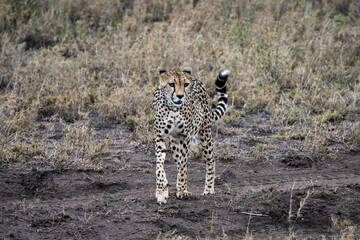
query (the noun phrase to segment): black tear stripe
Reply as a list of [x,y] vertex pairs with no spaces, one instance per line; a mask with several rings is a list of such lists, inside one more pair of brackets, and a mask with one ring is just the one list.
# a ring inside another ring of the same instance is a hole
[[171,95],[172,101],[174,98],[175,90],[175,86],[173,89],[174,89]]

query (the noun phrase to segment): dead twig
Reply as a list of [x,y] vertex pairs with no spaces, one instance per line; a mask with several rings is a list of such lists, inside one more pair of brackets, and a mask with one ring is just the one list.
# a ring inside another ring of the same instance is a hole
[[228,164],[225,168],[220,174],[216,176],[216,178],[220,178],[223,173],[227,170],[230,164]]
[[292,211],[292,201],[293,191],[295,186],[295,182],[294,182],[291,189],[290,196],[290,203],[288,217],[288,221],[290,224],[291,220],[292,216],[293,216]]
[[264,214],[257,213],[245,212],[240,212],[243,214],[253,216],[268,217],[268,215]]

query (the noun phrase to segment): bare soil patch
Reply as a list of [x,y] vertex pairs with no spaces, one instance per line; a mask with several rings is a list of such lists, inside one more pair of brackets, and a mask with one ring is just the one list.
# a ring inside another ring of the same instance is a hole
[[[159,206],[154,196],[155,184],[155,158],[151,147],[133,144],[111,144],[103,158],[106,166],[103,171],[82,171],[70,169],[61,172],[50,169],[4,167],[0,171],[0,237],[4,239],[139,239],[174,238],[181,237],[190,239],[217,238],[237,239],[252,235],[255,240],[267,238],[280,239],[287,237],[319,239],[323,236],[337,238],[351,233],[359,237],[360,209],[360,156],[356,154],[341,154],[335,159],[318,158],[308,153],[301,153],[290,157],[285,150],[286,141],[266,137],[268,133],[255,128],[251,138],[239,137],[248,128],[233,128],[226,134],[219,133],[215,138],[217,142],[216,154],[217,162],[216,194],[209,196],[201,196],[205,174],[205,164],[198,158],[192,156],[189,168],[189,187],[194,195],[187,200],[178,200],[175,196],[176,165],[169,157],[165,165],[170,185],[170,196],[167,204]],[[277,146],[277,155],[260,161],[250,154],[251,150],[256,144],[271,144]],[[97,133],[121,130],[126,135],[132,134],[121,126],[116,129],[101,129]],[[63,141],[61,135],[57,141]]]

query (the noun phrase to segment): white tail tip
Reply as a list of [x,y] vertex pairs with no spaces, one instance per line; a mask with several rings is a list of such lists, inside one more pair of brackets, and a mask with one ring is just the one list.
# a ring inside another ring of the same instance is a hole
[[221,71],[219,74],[221,78],[222,78],[226,77],[230,75],[230,70],[226,70],[228,69]]

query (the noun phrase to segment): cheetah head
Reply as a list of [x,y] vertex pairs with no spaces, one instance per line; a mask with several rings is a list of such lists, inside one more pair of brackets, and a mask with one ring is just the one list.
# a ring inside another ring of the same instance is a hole
[[187,67],[182,71],[177,70],[167,71],[161,68],[158,68],[158,72],[160,81],[160,88],[162,88],[170,104],[176,107],[181,107],[186,101],[187,96],[190,89],[191,81],[190,76],[191,72],[191,68]]

